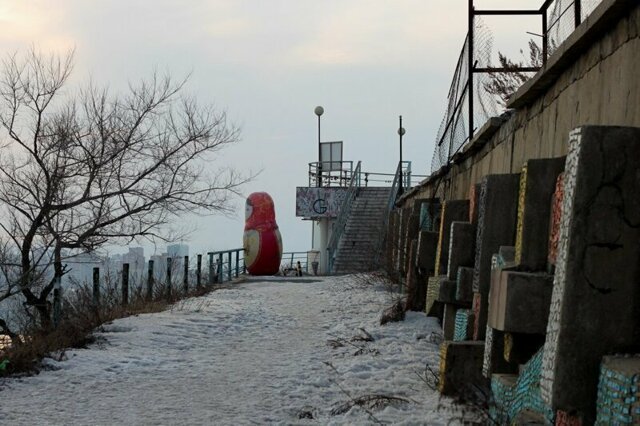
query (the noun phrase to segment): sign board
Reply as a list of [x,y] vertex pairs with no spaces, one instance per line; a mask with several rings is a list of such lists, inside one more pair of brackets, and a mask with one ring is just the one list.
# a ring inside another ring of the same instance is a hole
[[339,171],[342,169],[342,165],[343,143],[341,140],[336,142],[324,142],[320,143],[320,161],[322,165],[322,172]]
[[335,187],[296,187],[296,216],[308,218],[333,218],[337,217],[341,206],[347,192],[347,188]]

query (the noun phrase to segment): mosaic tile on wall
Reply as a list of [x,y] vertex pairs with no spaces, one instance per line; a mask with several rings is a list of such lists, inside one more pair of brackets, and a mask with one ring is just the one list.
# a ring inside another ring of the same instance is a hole
[[[494,385],[495,380],[492,375],[492,390],[495,390],[493,395],[495,408],[492,408],[498,418],[502,420],[501,424],[510,424],[519,414],[525,410],[531,411],[541,414],[544,419],[549,423],[553,422],[554,414],[552,410],[543,400],[540,393],[540,378],[542,363],[542,348],[523,366],[520,375],[515,379],[515,383],[509,388],[505,387],[505,381],[500,384]],[[513,379],[509,382],[513,383]]]
[[[564,298],[567,243],[568,244],[571,214],[562,214],[560,222],[558,236],[558,249],[557,260],[551,304],[546,336],[543,352],[540,386],[542,397],[547,404],[552,405],[552,390],[556,365],[556,354],[561,317],[562,299]],[[578,161],[581,139],[581,129],[575,129],[570,133],[569,142],[569,150],[566,161],[563,184],[562,212],[569,212],[573,211],[575,180],[578,170]]]
[[602,363],[598,388],[597,413],[596,425],[600,426],[611,425],[640,425],[640,354],[634,356],[605,356]]
[[520,174],[520,179],[518,199],[517,221],[516,230],[515,255],[515,261],[518,265],[521,261],[523,237],[524,223],[524,218],[527,182],[527,163],[525,163]]
[[564,193],[564,173],[561,173],[558,177],[554,194],[552,200],[552,210],[549,241],[548,256],[548,262],[552,265],[556,265],[557,252],[558,248],[560,224],[562,211],[562,205]]
[[640,128],[609,126],[584,126],[570,133],[569,150],[565,165],[564,190],[555,275],[544,350],[541,383],[542,395],[546,402],[556,410],[574,410],[581,415],[586,425],[595,422],[599,365],[604,355],[626,351],[638,344],[640,300],[637,284],[640,280],[640,269],[636,267],[640,256],[640,197],[638,197],[640,169]]

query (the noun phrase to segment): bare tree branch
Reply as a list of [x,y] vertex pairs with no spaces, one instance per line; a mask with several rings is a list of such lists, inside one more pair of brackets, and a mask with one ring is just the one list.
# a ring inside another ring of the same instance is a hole
[[[489,82],[483,84],[485,90],[489,93],[498,96],[500,105],[504,108],[515,91],[516,92],[519,87],[531,77],[531,73],[522,72],[517,69],[524,67],[523,62],[515,62],[510,59],[500,52],[498,52],[500,67],[508,71],[492,72],[489,75]],[[543,63],[543,53],[541,48],[534,40],[530,40],[528,44],[529,50],[529,64],[526,66],[535,67],[541,67]],[[522,49],[520,54],[524,55]]]

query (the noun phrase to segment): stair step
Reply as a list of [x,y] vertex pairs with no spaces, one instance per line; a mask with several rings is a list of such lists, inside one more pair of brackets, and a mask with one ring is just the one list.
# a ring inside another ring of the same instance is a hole
[[350,213],[336,251],[334,269],[335,273],[362,272],[375,268],[374,261],[374,255],[379,246],[382,224],[389,201],[390,187],[367,187],[359,189],[357,195],[352,204]]

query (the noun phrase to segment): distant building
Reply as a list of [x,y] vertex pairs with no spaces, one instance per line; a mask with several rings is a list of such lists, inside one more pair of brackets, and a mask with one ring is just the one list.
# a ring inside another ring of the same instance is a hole
[[189,246],[185,244],[173,244],[167,246],[167,252],[168,256],[171,260],[172,272],[172,282],[177,283],[182,282],[184,274],[184,262],[185,256],[189,256]]
[[150,260],[154,262],[153,269],[153,275],[156,280],[160,280],[164,281],[166,274],[166,268],[168,255],[165,251],[165,253],[150,256]]
[[135,284],[141,284],[144,280],[146,276],[146,263],[144,253],[144,249],[141,247],[131,247],[127,254],[122,255],[122,263],[129,263],[129,273],[130,281]]
[[167,253],[170,258],[179,257],[184,258],[184,256],[188,256],[189,254],[189,246],[186,244],[173,244],[167,246]]
[[69,255],[64,262],[67,266],[69,272],[63,277],[62,282],[63,287],[66,287],[70,285],[82,285],[91,283],[93,279],[93,268],[98,268],[103,269],[108,258],[105,256],[101,256],[96,253],[82,253],[75,255]]

